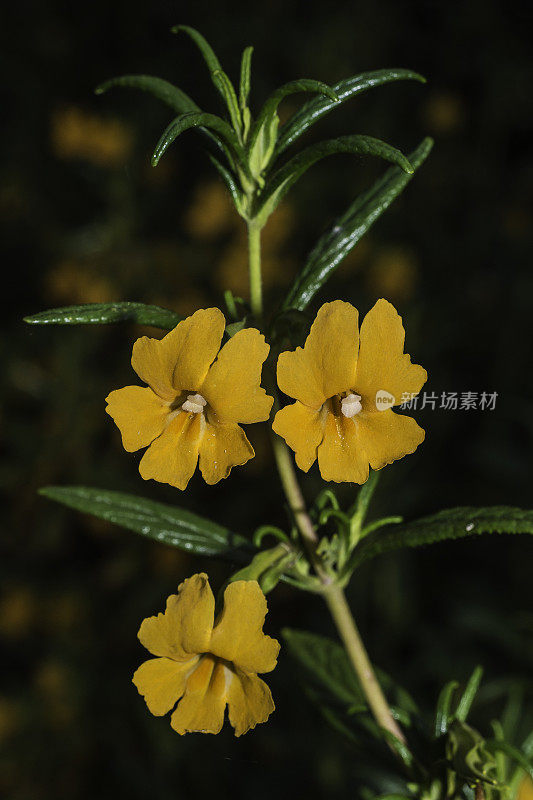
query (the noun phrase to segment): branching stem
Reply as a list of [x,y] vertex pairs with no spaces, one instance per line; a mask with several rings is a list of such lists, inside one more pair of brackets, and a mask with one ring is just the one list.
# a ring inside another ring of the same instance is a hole
[[[323,585],[323,595],[351,663],[356,673],[370,708],[378,724],[405,744],[405,737],[394,719],[378,681],[363,643],[342,588],[336,584],[322,565],[321,560],[316,551],[319,540],[313,522],[309,515],[297,478],[291,453],[283,440],[273,433],[272,437],[274,453],[279,474],[284,492],[310,561]],[[263,314],[261,268],[261,247],[260,240],[261,228],[252,221],[248,223],[248,244],[251,309],[255,317],[260,320]]]

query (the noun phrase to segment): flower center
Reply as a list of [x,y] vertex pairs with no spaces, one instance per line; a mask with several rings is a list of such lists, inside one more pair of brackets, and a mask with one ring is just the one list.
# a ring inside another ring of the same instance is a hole
[[341,411],[344,416],[348,418],[351,418],[362,411],[361,396],[351,393],[345,397],[341,399]]
[[193,413],[201,413],[204,409],[207,403],[203,396],[197,393],[195,394],[189,394],[185,402],[181,406],[182,410]]

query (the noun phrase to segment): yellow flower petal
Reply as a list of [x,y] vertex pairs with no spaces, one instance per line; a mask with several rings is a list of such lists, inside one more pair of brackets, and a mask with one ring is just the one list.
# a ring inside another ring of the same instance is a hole
[[355,382],[356,390],[363,398],[363,409],[368,410],[376,410],[375,399],[377,391],[383,390],[395,396],[395,405],[402,403],[402,393],[417,394],[427,379],[427,373],[421,366],[412,364],[409,355],[403,353],[405,334],[401,318],[391,304],[381,298],[366,315],[361,326],[360,339],[360,349]]
[[413,418],[396,413],[390,409],[381,412],[367,413],[362,412],[357,417],[355,423],[357,428],[359,440],[372,468],[377,470],[408,454],[413,453],[425,438],[425,432],[416,422]]
[[210,656],[204,656],[187,681],[185,693],[171,717],[171,727],[180,734],[184,734],[188,732],[219,733],[223,725],[226,702],[226,677],[227,667]]
[[206,574],[197,574],[186,580],[179,586],[177,595],[172,595],[168,598],[165,612],[144,620],[138,632],[138,638],[145,648],[155,656],[162,656],[181,662],[190,660],[191,655],[203,653],[207,651],[213,627],[214,615],[214,599]]
[[533,781],[529,775],[525,775],[519,786],[517,800],[533,800]]
[[221,423],[255,423],[268,419],[273,401],[260,386],[262,366],[268,355],[270,349],[263,336],[255,329],[245,329],[233,336],[222,348],[215,362],[210,368],[201,390],[203,395],[216,414]]
[[354,419],[328,412],[326,420],[323,440],[318,449],[318,462],[322,477],[325,481],[364,483],[369,476],[368,458],[361,444]]
[[144,698],[150,712],[156,716],[162,716],[172,709],[184,693],[186,680],[197,659],[195,656],[193,659],[180,663],[168,658],[154,658],[143,663],[134,673],[133,682],[139,692]]
[[271,671],[275,668],[280,646],[278,642],[263,633],[262,629],[267,610],[266,599],[257,581],[236,581],[229,584],[224,593],[224,607],[213,628],[209,649],[211,653],[234,664],[247,672],[262,673]]
[[322,412],[304,405],[298,401],[293,404],[285,407],[278,411],[273,422],[273,430],[280,436],[285,439],[286,443],[295,451],[295,457],[298,467],[306,473],[317,459],[317,448],[323,439],[323,426],[324,422]]
[[220,425],[207,422],[199,450],[199,466],[206,483],[212,485],[224,478],[228,477],[232,467],[244,464],[255,455],[254,451],[243,430],[237,424]]
[[137,386],[128,386],[111,392],[106,399],[107,405],[106,412],[110,415],[121,432],[124,449],[129,452],[133,452],[148,445],[161,434],[164,429],[170,406],[149,388]]
[[284,393],[306,405],[315,408],[320,407],[326,399],[334,395],[354,388],[358,345],[358,312],[351,304],[341,301],[334,301],[321,307],[313,324],[303,349],[298,347],[295,351],[282,353],[278,359],[277,378],[279,387]]
[[143,479],[147,480],[152,478],[160,482],[169,484],[184,491],[196,468],[200,443],[203,432],[204,420],[202,414],[179,412],[166,428],[159,438],[153,442],[145,453],[139,465],[139,471]]
[[219,350],[225,326],[225,318],[217,307],[198,311],[180,323],[161,340],[143,337],[136,341],[133,348],[132,365],[137,374],[161,397],[168,400],[174,400],[178,391],[196,390],[201,386],[209,369]]
[[227,698],[229,721],[234,728],[236,736],[240,736],[260,723],[266,722],[275,707],[269,687],[259,678],[255,675],[246,673],[241,670],[236,670],[236,674],[229,685]]

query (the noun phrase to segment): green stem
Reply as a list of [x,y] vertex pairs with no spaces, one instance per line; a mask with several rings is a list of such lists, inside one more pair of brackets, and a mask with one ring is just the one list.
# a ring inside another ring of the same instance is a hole
[[[374,672],[342,589],[334,583],[331,575],[324,569],[316,551],[319,539],[312,521],[308,513],[297,478],[292,457],[286,443],[273,432],[272,439],[275,458],[283,489],[310,560],[323,586],[323,594],[344,646],[360,682],[368,703],[379,725],[389,731],[401,741],[405,743],[405,737],[392,716],[386,700]],[[261,275],[261,228],[251,220],[248,224],[249,271],[251,304],[252,313],[260,320],[263,313]]]
[[391,733],[402,742],[406,742],[404,735],[394,719],[374,671],[343,591],[338,585],[332,584],[324,589],[324,598],[329,609],[347,653],[353,666],[373,715],[380,726]]
[[250,299],[252,312],[257,319],[261,319],[263,312],[262,289],[261,260],[261,245],[260,241],[261,233],[261,227],[257,225],[254,221],[247,222],[248,230],[249,275],[250,289]]
[[306,508],[305,503],[295,472],[290,453],[286,444],[279,436],[273,433],[272,440],[273,448],[278,470],[283,488],[296,524],[307,547],[311,546],[313,554],[319,539]]

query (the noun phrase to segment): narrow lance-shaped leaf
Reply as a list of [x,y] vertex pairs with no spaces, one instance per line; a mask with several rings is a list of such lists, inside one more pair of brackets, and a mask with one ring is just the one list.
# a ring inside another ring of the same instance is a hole
[[251,64],[254,47],[250,46],[243,51],[241,62],[239,92],[239,102],[242,111],[247,106],[250,92],[251,80]]
[[233,533],[226,528],[205,518],[186,510],[124,493],[84,487],[51,487],[40,489],[40,494],[78,511],[89,514],[108,521],[161,543],[206,556],[221,556],[234,560],[248,561],[254,548],[245,538]]
[[[121,87],[139,89],[149,93],[162,101],[177,113],[182,114],[194,112],[201,113],[201,109],[186,93],[166,80],[146,75],[127,75],[106,81],[98,86],[95,90],[96,94],[102,94],[112,88]],[[224,150],[224,143],[222,139],[206,128],[202,127],[201,131],[219,148]]]
[[464,507],[443,510],[435,514],[407,523],[400,524],[389,530],[379,530],[361,542],[354,552],[347,569],[352,570],[364,562],[381,554],[408,547],[418,547],[451,539],[458,539],[487,533],[516,534],[533,534],[533,511],[507,506],[495,506],[486,508]]
[[325,157],[337,154],[371,155],[380,157],[395,164],[410,175],[414,170],[408,160],[400,151],[388,144],[378,139],[363,135],[350,135],[331,140],[327,140],[312,146],[298,154],[282,167],[269,179],[266,190],[261,196],[261,206],[257,213],[259,218],[273,211],[290,188],[313,164]]
[[116,303],[100,303],[77,305],[42,311],[34,315],[25,317],[24,322],[31,324],[47,325],[84,324],[101,324],[128,321],[143,325],[156,327],[167,330],[174,328],[182,318],[173,311],[156,306],[135,302],[118,302]]
[[450,721],[453,717],[451,710],[451,703],[453,695],[459,685],[457,681],[453,680],[445,685],[441,691],[437,703],[434,729],[436,738],[446,733],[448,729]]
[[462,722],[466,722],[469,712],[478,690],[483,674],[483,666],[477,666],[471,676],[455,711],[455,717]]
[[528,758],[515,747],[504,741],[500,741],[496,739],[493,739],[486,742],[488,748],[496,753],[501,752],[513,762],[517,764],[524,769],[531,779],[533,779],[533,765]]
[[290,653],[296,661],[308,671],[318,683],[327,689],[340,701],[350,706],[354,704],[367,704],[354,671],[347,659],[343,648],[337,643],[327,638],[304,631],[284,628],[282,634]]
[[[310,255],[303,269],[295,280],[286,297],[282,307],[283,312],[290,309],[304,310],[315,295],[350,251],[403,190],[412,178],[412,174],[408,174],[398,167],[391,167],[368,191],[362,194],[350,205],[346,211],[320,239]],[[434,141],[427,137],[408,157],[409,162],[415,171],[422,165],[431,150]]]
[[229,112],[233,128],[240,132],[242,129],[242,122],[241,113],[234,87],[226,73],[221,70],[217,70],[213,75],[213,79],[223,95]]
[[319,93],[326,96],[329,102],[333,103],[337,103],[337,96],[334,90],[328,84],[312,79],[299,79],[287,83],[277,89],[267,100],[264,104],[254,124],[250,138],[251,142],[250,147],[252,147],[264,123],[270,119],[276,112],[278,107],[283,99],[292,94],[303,92],[310,92]]
[[276,148],[276,156],[280,154],[288,147],[312,125],[332,110],[353,97],[373,87],[400,80],[414,80],[425,83],[425,78],[417,73],[410,70],[398,68],[399,69],[387,69],[362,73],[348,79],[343,80],[331,87],[337,98],[327,97],[320,97],[309,101],[284,125],[281,131]]
[[172,27],[171,32],[176,34],[182,32],[187,34],[193,41],[199,49],[210,72],[212,81],[224,100],[228,105],[228,109],[231,110],[228,100],[228,90],[232,97],[235,97],[235,91],[228,77],[223,71],[222,67],[212,47],[199,31],[189,26],[181,25]]
[[176,112],[182,114],[200,110],[196,103],[185,93],[180,89],[169,82],[163,79],[147,75],[127,75],[115,78],[104,82],[95,89],[95,93],[99,95],[106,92],[112,88],[120,87],[138,89],[147,92],[151,94],[165,103]]
[[[282,634],[291,655],[317,686],[326,691],[337,701],[344,705],[349,713],[361,713],[369,709],[358,679],[344,649],[340,644],[328,638],[305,631],[284,628]],[[387,696],[391,696],[400,707],[392,706],[391,710],[394,716],[401,719],[404,724],[409,724],[409,714],[417,710],[414,702],[408,693],[398,685],[382,670],[376,669],[376,675]]]
[[181,116],[172,121],[163,133],[154,151],[152,158],[152,165],[156,166],[164,153],[180,134],[190,129],[197,127],[204,127],[214,131],[218,134],[238,157],[242,157],[242,149],[235,134],[230,126],[223,120],[215,115],[201,112],[193,112]]
[[207,41],[200,32],[190,26],[182,25],[176,25],[171,28],[172,33],[177,34],[182,32],[188,35],[196,45],[200,51],[205,61],[208,68],[211,73],[222,69],[221,65],[214,51]]
[[240,214],[243,210],[243,198],[239,187],[233,174],[217,159],[213,156],[209,156],[211,161],[219,173],[229,191],[235,205]]

